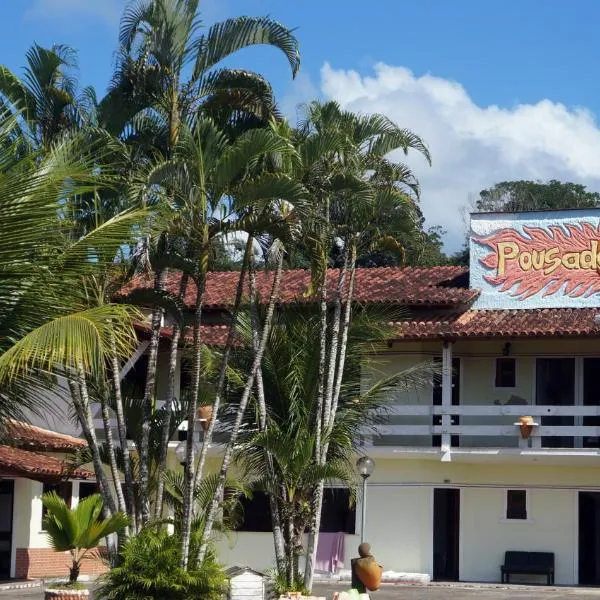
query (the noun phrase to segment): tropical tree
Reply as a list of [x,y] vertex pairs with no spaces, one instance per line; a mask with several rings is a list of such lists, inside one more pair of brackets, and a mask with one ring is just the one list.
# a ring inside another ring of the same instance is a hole
[[170,156],[178,140],[180,128],[193,117],[210,110],[212,117],[223,116],[227,122],[233,117],[238,120],[248,116],[261,117],[264,124],[272,115],[273,100],[270,85],[258,74],[245,70],[218,68],[219,63],[241,49],[258,44],[266,44],[279,49],[285,54],[295,75],[299,67],[298,43],[290,30],[266,17],[239,17],[216,23],[203,32],[198,12],[199,0],[137,0],[126,7],[121,20],[119,61],[114,76],[112,89],[100,105],[101,120],[116,134],[131,133],[140,140],[149,140],[166,155]]
[[[306,120],[299,129],[298,151],[302,159],[297,176],[311,193],[312,219],[304,223],[303,238],[310,253],[314,292],[320,307],[320,341],[314,429],[316,437],[315,463],[322,466],[326,463],[330,435],[335,425],[345,366],[348,334],[352,314],[355,270],[360,256],[377,248],[390,250],[403,255],[406,233],[415,229],[419,214],[415,201],[420,188],[413,172],[403,163],[391,160],[390,154],[417,151],[430,161],[429,151],[421,138],[410,130],[402,129],[382,115],[359,115],[344,110],[334,102],[314,103],[308,107]],[[305,574],[305,587],[311,589],[323,491],[322,482],[315,488]],[[332,283],[327,268],[333,247],[337,249],[339,267]],[[394,215],[393,219],[383,221],[378,217],[383,214]]]
[[546,182],[521,180],[500,182],[489,188],[480,191],[476,206],[477,211],[488,211],[511,212],[534,210],[555,210],[575,208],[594,208],[600,206],[600,193],[589,191],[585,185],[569,182],[562,182],[554,179]]
[[146,600],[195,600],[199,598],[207,600],[221,600],[226,588],[227,579],[223,568],[212,554],[200,565],[193,558],[187,570],[181,569],[181,550],[179,536],[157,525],[145,528],[137,535],[125,541],[120,551],[120,560],[118,565],[100,578],[99,585],[94,591],[94,597],[103,600],[130,600],[142,598]]
[[[318,370],[319,352],[319,316],[317,310],[308,310],[303,313],[284,311],[278,313],[270,332],[261,371],[267,408],[266,416],[262,417],[257,403],[248,417],[247,434],[241,436],[236,456],[236,464],[254,480],[256,485],[274,499],[272,514],[273,523],[282,523],[282,541],[274,537],[275,546],[283,541],[284,546],[275,553],[284,559],[278,561],[279,579],[284,579],[290,590],[303,580],[298,571],[298,558],[304,552],[303,537],[313,517],[313,493],[323,480],[354,488],[355,474],[353,460],[359,449],[360,441],[383,416],[386,404],[392,401],[396,393],[430,384],[432,369],[429,363],[385,378],[376,375],[381,366],[373,355],[389,337],[390,331],[386,323],[399,318],[399,311],[385,307],[376,311],[363,309],[353,316],[348,335],[348,345],[338,409],[334,426],[328,435],[329,441],[326,460],[323,464],[316,463],[315,400],[319,384]],[[247,322],[242,329],[247,346],[251,344],[251,325]]]
[[[127,5],[121,20],[119,59],[111,90],[98,107],[99,121],[112,132],[155,154],[157,150],[168,159],[174,158],[183,127],[209,111],[214,117],[243,130],[246,124],[259,117],[265,122],[274,113],[270,108],[274,105],[269,85],[261,76],[252,72],[217,68],[220,62],[240,49],[257,44],[271,45],[284,52],[295,75],[299,65],[297,42],[289,30],[269,18],[242,17],[218,23],[202,33],[198,12],[198,0],[140,0]],[[142,519],[148,521],[150,514],[147,461],[149,429],[155,390],[159,330],[163,312],[158,305],[153,312],[143,420],[143,434],[141,442],[141,479]],[[154,287],[158,294],[162,294],[167,269],[156,265]]]
[[18,116],[3,116],[0,120],[0,205],[3,216],[0,223],[0,422],[5,418],[24,418],[24,409],[40,407],[40,395],[31,392],[39,387],[50,388],[54,382],[51,374],[73,375],[77,369],[88,372],[101,368],[112,344],[118,355],[127,355],[135,338],[130,319],[136,313],[130,306],[110,304],[90,308],[80,285],[81,279],[100,268],[100,257],[109,254],[114,258],[120,245],[131,236],[133,226],[141,217],[140,212],[129,212],[116,217],[83,237],[73,236],[68,208],[71,198],[92,188],[109,184],[111,177],[110,167],[99,168],[106,144],[94,145],[78,136],[56,142],[46,153],[32,153],[22,157],[14,134],[19,128]]
[[94,494],[84,499],[72,510],[56,492],[50,492],[42,496],[42,502],[47,511],[43,521],[45,531],[53,549],[58,552],[70,551],[72,562],[69,572],[69,583],[76,583],[80,573],[81,563],[92,553],[96,550],[101,540],[113,534],[126,527],[129,521],[125,513],[118,512],[105,519],[100,518],[103,507],[103,501],[100,494]]
[[35,150],[47,151],[53,142],[66,132],[76,130],[86,119],[87,108],[93,96],[91,89],[87,88],[82,91],[78,90],[76,53],[73,49],[64,45],[56,45],[46,49],[35,43],[26,54],[27,65],[21,79],[5,66],[0,66],[0,96],[3,110],[11,112],[17,118],[18,128],[12,133],[19,133],[23,144],[22,151],[29,147]]
[[[284,156],[294,153],[292,143],[272,128],[248,130],[231,142],[224,132],[210,119],[202,118],[197,121],[192,129],[182,129],[174,158],[157,165],[151,173],[150,185],[161,185],[170,192],[177,214],[170,231],[170,237],[184,240],[183,251],[177,261],[184,275],[196,289],[196,295],[192,331],[192,368],[190,390],[191,401],[188,407],[188,433],[186,471],[186,487],[182,543],[187,547],[192,519],[192,492],[195,482],[202,478],[208,442],[204,445],[196,466],[194,443],[195,419],[202,384],[204,347],[201,333],[202,311],[206,277],[214,244],[221,241],[222,236],[243,228],[250,223],[255,225],[261,222],[262,214],[275,215],[271,208],[274,200],[283,198],[292,201],[301,197],[303,190],[287,175],[278,171],[264,172],[261,165],[271,155]],[[225,384],[229,358],[235,337],[236,315],[241,302],[247,257],[252,244],[249,239],[240,276],[228,340],[223,351],[215,388],[213,411],[218,414]],[[274,217],[274,222],[284,225],[286,217],[281,212]],[[204,439],[211,440],[213,419]],[[140,461],[145,461],[145,447],[140,447]],[[186,558],[188,552],[184,549],[181,557]],[[225,474],[218,488],[224,486]],[[167,401],[170,405],[174,399],[170,396]],[[141,485],[147,485],[143,475]]]

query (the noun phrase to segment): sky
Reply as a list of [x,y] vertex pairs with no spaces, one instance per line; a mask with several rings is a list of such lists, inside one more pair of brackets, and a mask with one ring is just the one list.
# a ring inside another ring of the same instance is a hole
[[[507,179],[574,180],[600,192],[600,69],[597,58],[600,54],[600,0],[372,0],[368,3],[351,0],[199,0],[204,23],[244,14],[273,17],[296,31],[301,47],[302,69],[294,82],[283,55],[270,48],[255,48],[241,52],[227,64],[257,70],[270,80],[285,113],[292,121],[297,115],[297,105],[315,99],[334,99],[350,110],[366,113],[380,112],[425,138],[434,160],[430,168],[418,154],[403,158],[414,170],[422,185],[421,204],[428,226],[442,225],[446,231],[446,250],[457,251],[465,237],[466,216],[480,190]],[[110,81],[117,41],[119,18],[127,0],[20,0],[2,3],[5,26],[0,41],[0,63],[20,74],[28,47],[34,42],[44,45],[64,43],[78,49],[82,84],[93,84],[101,97]]]

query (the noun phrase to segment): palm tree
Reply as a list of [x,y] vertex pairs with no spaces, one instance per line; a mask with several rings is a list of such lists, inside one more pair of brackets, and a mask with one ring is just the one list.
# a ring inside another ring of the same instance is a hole
[[[212,436],[214,419],[209,426],[200,458],[196,469],[193,442],[197,404],[201,387],[203,347],[201,333],[202,306],[205,282],[211,248],[221,234],[233,231],[249,221],[253,222],[271,206],[273,199],[284,198],[293,201],[303,196],[303,190],[287,175],[275,172],[263,174],[261,170],[262,160],[271,155],[284,156],[294,152],[291,143],[271,128],[248,130],[232,142],[212,120],[204,118],[196,122],[193,130],[183,129],[175,158],[157,166],[150,179],[153,184],[160,183],[172,192],[177,208],[177,214],[171,234],[186,239],[188,274],[197,290],[193,324],[193,354],[190,392],[192,400],[189,405],[186,474],[186,492],[184,498],[184,521],[182,541],[183,546],[182,557],[186,560],[192,516],[192,492],[196,481],[202,477],[208,445]],[[213,405],[214,415],[219,412],[227,365],[235,335],[237,310],[241,301],[246,268],[244,264],[239,279],[237,298],[227,343],[224,350]],[[140,460],[144,461],[142,446]],[[220,481],[219,491],[225,483]],[[246,248],[251,247],[250,239]]]
[[69,577],[69,583],[76,583],[78,578],[82,561],[93,551],[97,548],[101,540],[128,526],[129,518],[122,512],[118,512],[105,519],[100,519],[103,507],[103,501],[100,494],[94,494],[84,499],[72,510],[56,492],[50,492],[42,495],[42,502],[47,511],[43,521],[45,531],[53,549],[58,552],[70,551],[72,559]]
[[208,110],[216,117],[227,111],[226,120],[249,114],[262,117],[263,124],[273,114],[268,109],[273,105],[270,86],[260,75],[247,71],[217,68],[219,63],[241,49],[258,44],[266,44],[279,49],[284,53],[295,76],[299,66],[298,44],[290,30],[268,18],[239,17],[216,23],[203,33],[198,13],[199,0],[137,0],[126,7],[121,20],[119,61],[111,90],[100,106],[101,118],[114,134],[131,133],[135,139],[151,138],[165,155],[170,156],[178,140],[180,128],[193,117]]
[[[315,103],[308,106],[306,118],[297,131],[297,148],[302,160],[295,175],[311,193],[312,217],[303,224],[304,244],[310,255],[314,290],[320,305],[320,341],[314,430],[316,434],[317,464],[325,465],[330,434],[335,424],[346,357],[348,331],[351,321],[355,273],[358,257],[380,246],[402,254],[407,232],[414,231],[418,224],[418,183],[411,170],[403,164],[390,159],[389,154],[414,150],[430,160],[428,149],[420,137],[408,130],[400,128],[382,115],[359,115],[343,110],[336,102]],[[323,482],[315,490],[305,574],[305,587],[311,589],[322,500]],[[336,282],[329,282],[327,268],[334,251],[338,253]],[[395,218],[382,221],[379,214],[392,214]]]
[[[340,399],[334,426],[328,435],[327,458],[321,465],[314,460],[317,440],[314,425],[317,407],[315,401],[319,383],[318,365],[319,361],[320,329],[318,310],[308,310],[303,313],[284,311],[278,313],[270,332],[262,368],[262,374],[267,410],[265,419],[261,416],[258,404],[247,422],[247,433],[241,438],[236,455],[236,462],[243,472],[256,474],[256,485],[276,501],[272,505],[272,519],[283,524],[285,566],[278,565],[279,573],[291,587],[298,582],[298,557],[303,551],[303,535],[313,518],[313,496],[315,488],[323,481],[332,481],[354,488],[355,476],[353,460],[365,431],[378,422],[392,393],[429,384],[431,380],[431,365],[426,364],[385,378],[376,378],[364,389],[364,373],[375,370],[375,360],[368,357],[390,335],[386,323],[399,317],[396,311],[385,308],[377,311],[361,310],[352,320]],[[251,344],[252,325],[247,321],[242,329],[247,346]]]
[[101,145],[89,145],[87,139],[75,137],[57,142],[44,154],[35,153],[22,157],[13,133],[20,128],[17,116],[5,117],[0,121],[0,207],[3,215],[0,224],[0,422],[5,418],[23,418],[23,409],[36,406],[42,400],[31,391],[38,386],[49,387],[52,382],[48,374],[79,367],[87,372],[102,368],[113,335],[117,354],[126,356],[134,340],[131,318],[135,313],[131,307],[112,304],[90,308],[81,287],[81,279],[104,265],[101,258],[109,255],[114,258],[121,244],[131,237],[133,225],[141,219],[141,212],[129,212],[114,218],[80,238],[72,235],[68,206],[73,196],[106,184],[110,179],[110,166],[95,171],[104,154]]
[[[223,122],[242,122],[248,117],[264,117],[262,123],[273,114],[268,110],[273,104],[268,83],[256,73],[215,68],[221,61],[241,49],[258,44],[272,45],[284,52],[295,75],[299,65],[297,42],[289,30],[271,19],[243,17],[217,23],[202,34],[198,11],[198,0],[139,0],[128,5],[122,16],[120,32],[120,58],[111,90],[98,107],[100,122],[112,132],[148,149],[149,142],[151,153],[161,152],[167,158],[173,158],[183,127],[209,111]],[[141,467],[142,515],[146,522],[150,515],[150,504],[147,495],[148,474],[146,461],[149,427],[155,390],[159,332],[162,313],[161,307],[154,307],[145,394],[144,433],[140,450],[142,456]],[[165,268],[155,268],[155,290],[160,294],[163,290],[166,272]]]
[[0,66],[0,96],[2,100],[2,108],[18,116],[19,130],[20,136],[26,147],[45,151],[64,133],[77,129],[84,118],[87,103],[91,90],[87,89],[79,93],[76,75],[77,63],[75,51],[66,45],[56,45],[46,49],[35,43],[26,54],[27,66],[21,79],[5,66]]

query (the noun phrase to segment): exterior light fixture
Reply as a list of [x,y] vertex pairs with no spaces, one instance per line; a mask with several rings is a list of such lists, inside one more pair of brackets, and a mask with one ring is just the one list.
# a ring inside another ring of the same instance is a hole
[[375,461],[371,458],[367,456],[362,456],[357,460],[356,465],[357,471],[363,481],[362,486],[362,509],[361,532],[361,543],[365,542],[366,517],[367,497],[367,481],[374,471],[375,467]]

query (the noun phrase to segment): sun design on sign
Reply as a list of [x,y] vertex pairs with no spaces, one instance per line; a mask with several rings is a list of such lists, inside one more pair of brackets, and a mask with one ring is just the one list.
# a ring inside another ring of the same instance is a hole
[[504,228],[486,236],[474,236],[474,241],[489,248],[491,252],[479,261],[484,267],[493,272],[483,276],[485,280],[502,292],[506,292],[522,301],[542,291],[543,297],[559,294],[572,298],[588,297],[600,291],[600,224],[596,226],[586,223],[560,225],[537,227],[523,226],[522,233],[512,228]]

